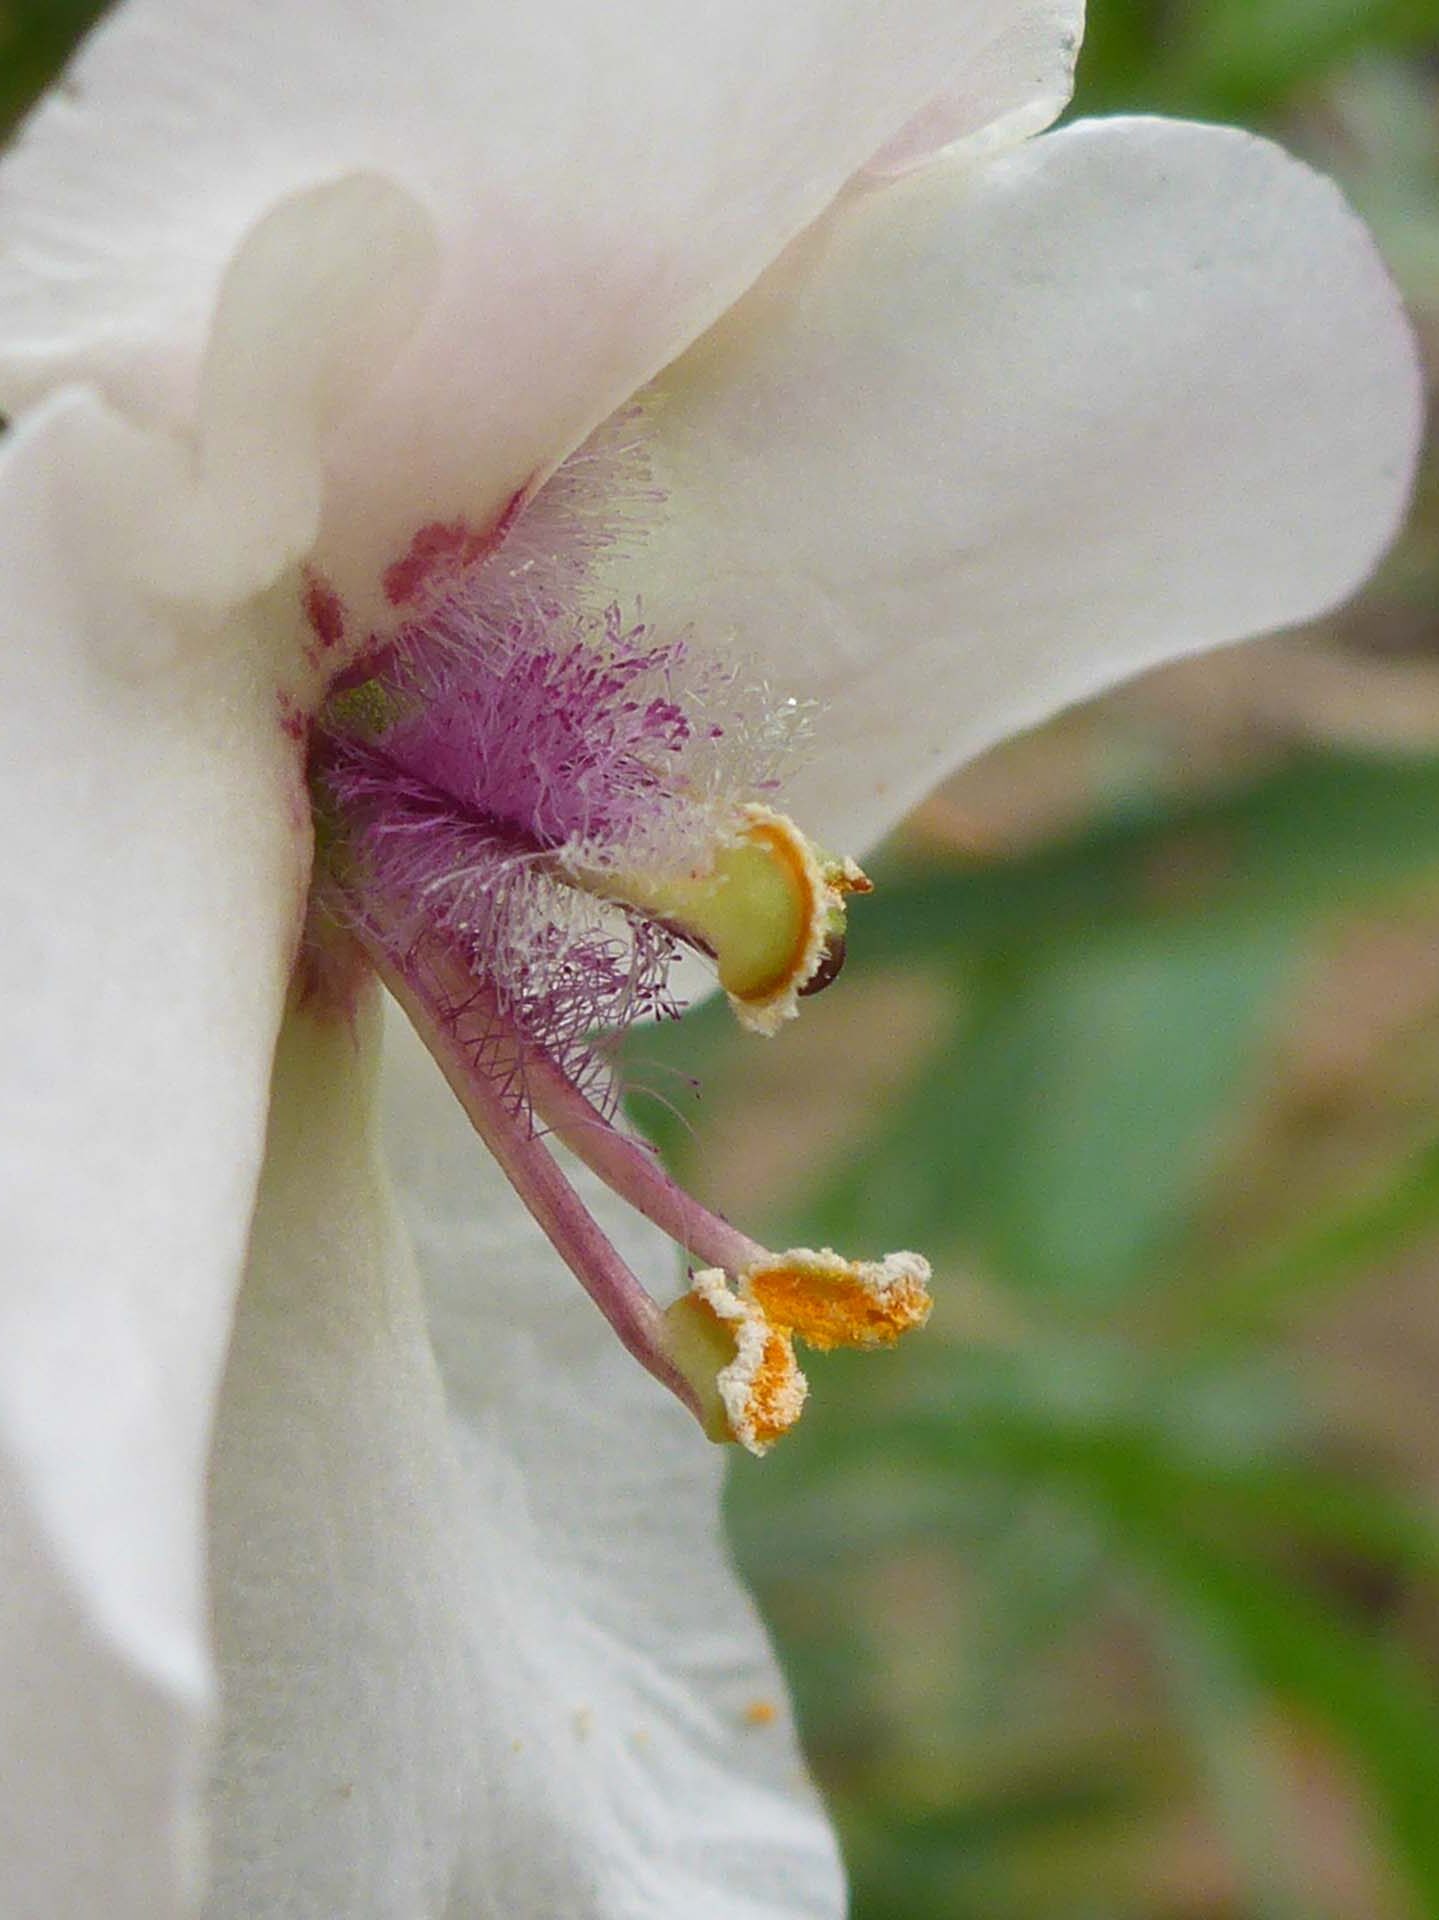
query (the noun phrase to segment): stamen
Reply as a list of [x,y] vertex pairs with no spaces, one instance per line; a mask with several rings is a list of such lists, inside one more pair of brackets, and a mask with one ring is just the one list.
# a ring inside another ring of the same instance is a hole
[[667,1317],[674,1352],[703,1397],[705,1431],[713,1438],[735,1440],[760,1456],[798,1421],[808,1395],[808,1382],[798,1366],[790,1332],[771,1323],[754,1303],[731,1292],[722,1271],[715,1269],[695,1273],[690,1293],[672,1306]]
[[[795,1337],[822,1351],[841,1346],[863,1349],[892,1344],[902,1333],[924,1325],[930,1314],[929,1263],[914,1253],[891,1254],[878,1263],[850,1262],[830,1250],[796,1249],[780,1255],[765,1254],[741,1270],[732,1289],[724,1272],[715,1268],[694,1274],[690,1294],[673,1304],[665,1315],[671,1350],[704,1406],[707,1432],[716,1421],[716,1395],[731,1437],[761,1455],[800,1417],[808,1387],[794,1357]],[[725,1363],[713,1374],[713,1354],[729,1342]]]
[[[848,895],[871,890],[855,863],[826,856],[766,800],[806,712],[799,701],[771,702],[731,662],[693,650],[688,634],[661,636],[598,591],[597,564],[657,497],[635,453],[641,422],[627,421],[517,508],[481,549],[463,526],[424,528],[404,559],[406,619],[368,669],[337,684],[311,735],[317,858],[316,904],[353,935],[436,1059],[479,1134],[538,1223],[632,1354],[694,1413],[711,1436],[763,1451],[795,1422],[808,1392],[794,1346],[880,1346],[926,1319],[928,1264],[912,1253],[854,1264],[825,1249],[773,1253],[704,1207],[671,1180],[650,1146],[622,1129],[605,1038],[638,1020],[677,1013],[668,982],[682,944],[708,955],[742,1025],[771,1035],[841,969]],[[545,1128],[697,1263],[689,1293],[662,1310],[598,1226],[540,1136]],[[315,603],[310,614],[321,640],[328,608]]]
[[768,1257],[765,1248],[707,1209],[668,1175],[652,1145],[619,1128],[558,1070],[549,1056],[532,1051],[527,1059],[526,1088],[535,1114],[574,1155],[613,1191],[689,1253],[701,1261],[736,1271]]
[[796,1249],[745,1268],[740,1276],[745,1290],[771,1321],[786,1326],[817,1351],[842,1347],[865,1349],[892,1344],[904,1333],[925,1324],[933,1304],[926,1288],[932,1272],[926,1259],[909,1252],[892,1254],[877,1262],[849,1262],[830,1250]]
[[[892,1253],[879,1262],[850,1262],[830,1249],[771,1252],[704,1207],[668,1176],[651,1147],[608,1121],[542,1057],[529,1064],[529,1090],[536,1112],[572,1152],[615,1191],[689,1252],[711,1264],[693,1275],[691,1293],[666,1310],[666,1334],[671,1352],[704,1406],[706,1432],[762,1452],[799,1417],[808,1388],[793,1355],[794,1336],[816,1350],[867,1349],[894,1344],[902,1334],[925,1325],[931,1310],[929,1262],[913,1252]],[[737,1290],[729,1290],[728,1275],[737,1276]]]
[[[816,1348],[884,1346],[927,1319],[929,1266],[919,1255],[901,1252],[874,1263],[848,1261],[828,1249],[772,1253],[708,1210],[670,1179],[650,1147],[610,1122],[546,1053],[506,1021],[494,993],[474,982],[467,999],[459,958],[438,942],[418,943],[402,963],[370,924],[354,927],[371,963],[441,1067],[472,1123],[541,1228],[633,1355],[689,1408],[713,1440],[733,1440],[761,1454],[799,1418],[808,1389],[793,1352],[796,1336]],[[693,1275],[690,1292],[663,1310],[650,1296],[597,1224],[526,1118],[532,1112],[601,1179],[705,1266]],[[527,1102],[518,1106],[507,1090],[512,1081],[523,1081]],[[483,1058],[476,1055],[474,1032],[485,1035]]]

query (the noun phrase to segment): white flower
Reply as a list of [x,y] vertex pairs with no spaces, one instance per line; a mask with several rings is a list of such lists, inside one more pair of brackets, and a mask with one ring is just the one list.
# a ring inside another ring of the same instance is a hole
[[[1256,139],[1143,119],[1081,125],[1021,147],[1064,103],[1078,0],[729,0],[717,8],[630,0],[127,0],[0,170],[0,399],[14,418],[0,471],[4,1142],[6,1276],[0,1292],[0,1850],[12,1920],[159,1920],[191,1909],[208,1854],[207,1914],[275,1920],[652,1920],[837,1914],[836,1857],[784,1729],[747,1710],[783,1694],[717,1539],[717,1461],[685,1414],[630,1363],[503,1190],[428,1061],[396,1031],[385,1115],[403,1230],[379,1164],[368,1033],[286,1006],[311,867],[301,739],[331,675],[396,618],[383,583],[425,528],[488,529],[634,391],[654,382],[652,458],[667,510],[610,586],[718,651],[738,641],[826,717],[786,803],[831,844],[861,847],[962,756],[1150,662],[1309,617],[1354,588],[1397,523],[1418,438],[1418,382],[1408,330],[1369,242],[1332,188]],[[343,636],[303,620],[304,566],[345,604]],[[614,1231],[661,1291],[668,1252],[637,1223]]]

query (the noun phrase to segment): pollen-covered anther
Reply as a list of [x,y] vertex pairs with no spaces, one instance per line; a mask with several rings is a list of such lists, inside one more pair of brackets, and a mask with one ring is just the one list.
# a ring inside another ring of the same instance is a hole
[[671,1305],[665,1316],[671,1354],[701,1400],[705,1430],[714,1441],[734,1440],[760,1456],[797,1422],[807,1397],[808,1383],[799,1368],[790,1331],[770,1321],[758,1303],[732,1291],[724,1270],[710,1267],[693,1273],[690,1292]]
[[769,1037],[797,1012],[799,999],[831,983],[843,963],[847,896],[871,891],[871,883],[852,859],[834,859],[821,853],[788,817],[758,802],[745,804],[704,863],[682,874],[607,874],[597,889],[652,914],[714,959],[720,981],[742,1026]]
[[809,1389],[793,1352],[796,1337],[821,1350],[843,1346],[862,1349],[891,1344],[903,1333],[924,1324],[930,1314],[929,1264],[915,1253],[895,1253],[878,1262],[849,1262],[830,1250],[798,1249],[760,1259],[743,1268],[733,1286],[723,1269],[705,1269],[693,1274],[690,1292],[666,1311],[668,1351],[703,1403],[706,1429],[712,1438],[735,1440],[760,1455],[797,1422]]
[[770,965],[725,966],[725,955],[720,955],[720,978],[739,1020],[748,1029],[769,1037],[798,1012],[798,999],[833,980],[843,962],[847,894],[871,892],[871,883],[852,859],[834,860],[822,855],[788,817],[756,803],[744,809],[744,826],[739,845],[767,863],[772,879],[785,894],[788,912],[775,913]]
[[894,1253],[877,1262],[851,1262],[830,1250],[795,1249],[744,1269],[740,1277],[741,1294],[757,1303],[771,1322],[782,1325],[816,1349],[865,1348],[893,1344],[903,1333],[925,1325],[933,1305],[927,1286],[932,1273],[928,1261],[913,1252]]

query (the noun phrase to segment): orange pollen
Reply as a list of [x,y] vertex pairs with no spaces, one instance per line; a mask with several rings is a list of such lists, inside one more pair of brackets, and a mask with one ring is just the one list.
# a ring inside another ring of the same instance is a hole
[[749,1384],[747,1414],[753,1445],[766,1449],[793,1426],[803,1402],[805,1387],[795,1356],[793,1342],[783,1329],[772,1328],[766,1333],[761,1360]]
[[893,1344],[901,1334],[923,1325],[931,1312],[927,1263],[913,1255],[893,1255],[878,1263],[848,1262],[826,1249],[817,1254],[804,1249],[778,1258],[773,1264],[751,1267],[742,1276],[744,1290],[772,1324],[788,1329],[815,1349],[864,1348]]

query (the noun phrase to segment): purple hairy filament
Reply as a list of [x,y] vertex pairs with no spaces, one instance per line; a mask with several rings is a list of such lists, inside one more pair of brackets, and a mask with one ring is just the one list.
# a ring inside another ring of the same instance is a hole
[[318,762],[323,793],[340,806],[342,825],[333,911],[371,947],[381,946],[402,966],[412,949],[444,943],[466,983],[451,1012],[465,1024],[472,1066],[490,1077],[518,1116],[526,1112],[525,1051],[541,1049],[609,1112],[614,1104],[605,1037],[637,1021],[677,1013],[666,984],[680,945],[670,930],[639,912],[610,906],[575,885],[558,851],[509,821],[485,817],[397,768],[381,750],[350,743],[322,746]]
[[[530,1212],[631,1354],[703,1421],[704,1412],[694,1386],[671,1358],[663,1311],[635,1277],[558,1165],[533,1122],[545,1125],[606,1183],[696,1259],[734,1269],[763,1256],[763,1248],[705,1209],[668,1178],[652,1150],[609,1120],[543,1051],[517,1033],[500,1011],[494,993],[468,976],[462,959],[443,940],[424,935],[399,959],[372,925],[355,929],[373,967],[435,1058],[474,1127]],[[519,1083],[526,1087],[526,1108],[519,1112],[508,1090]]]

